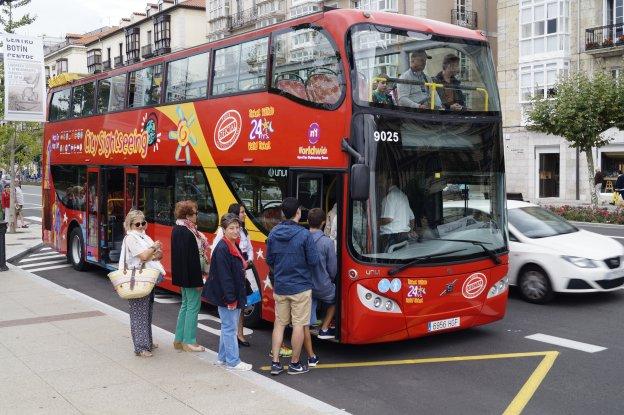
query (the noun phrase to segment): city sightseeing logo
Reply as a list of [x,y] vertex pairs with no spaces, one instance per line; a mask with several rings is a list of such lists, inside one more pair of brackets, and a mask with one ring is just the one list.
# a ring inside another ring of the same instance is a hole
[[321,129],[318,123],[314,122],[309,125],[306,136],[310,145],[306,146],[299,146],[297,159],[302,160],[328,160],[328,149],[324,146],[317,146],[321,138]]
[[115,155],[139,155],[144,159],[146,158],[148,149],[148,131],[134,129],[133,132],[127,133],[118,130],[112,131],[101,130],[97,133],[87,129],[84,134],[84,152],[93,156],[99,155],[108,158]]

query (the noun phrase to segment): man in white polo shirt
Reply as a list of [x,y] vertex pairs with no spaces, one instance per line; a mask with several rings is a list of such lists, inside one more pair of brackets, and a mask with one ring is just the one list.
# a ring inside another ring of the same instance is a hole
[[407,196],[398,188],[396,178],[389,174],[387,184],[388,188],[388,192],[382,201],[382,205],[380,223],[380,229],[382,252],[386,252],[393,245],[408,240],[410,236],[415,237],[417,236],[413,230],[415,217],[408,200]]

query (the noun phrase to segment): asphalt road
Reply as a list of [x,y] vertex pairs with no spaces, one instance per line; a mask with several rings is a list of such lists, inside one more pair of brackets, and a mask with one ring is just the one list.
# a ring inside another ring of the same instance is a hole
[[[303,376],[280,375],[274,379],[326,402],[355,414],[400,414],[404,413],[469,414],[499,414],[504,412],[516,398],[529,398],[523,414],[621,414],[623,406],[621,400],[624,366],[624,325],[620,323],[624,310],[624,290],[602,294],[557,296],[551,304],[541,306],[524,303],[512,289],[506,319],[487,326],[403,342],[362,346],[343,345],[315,339],[315,349],[323,364],[350,363],[345,367],[320,367]],[[127,303],[116,296],[103,270],[95,269],[80,273],[67,266],[61,256],[51,258],[34,254],[18,263],[33,272],[62,286],[73,289],[124,311],[128,308]],[[240,349],[242,359],[254,365],[254,371],[270,376],[260,368],[269,364],[270,325],[266,324],[247,335],[252,347]],[[154,313],[154,324],[169,331],[174,332],[179,304],[179,296],[159,290]],[[216,351],[219,337],[214,333],[219,327],[214,309],[204,305],[200,317],[198,342]],[[594,353],[546,343],[526,338],[536,334],[548,335],[607,348]],[[583,226],[589,230],[615,237],[624,243],[624,226]],[[418,359],[451,357],[464,357],[454,361],[423,361]],[[529,353],[556,351],[557,355],[523,355]],[[541,384],[535,381],[535,374],[547,372]],[[551,370],[541,362],[555,357]],[[363,362],[379,362],[372,366],[361,366]],[[530,394],[531,386],[538,386],[534,394]],[[56,269],[41,269],[55,266],[64,266]],[[465,356],[483,356],[466,360]]]
[[22,189],[24,196],[24,203],[23,216],[29,218],[28,220],[33,221],[38,221],[34,218],[39,218],[39,223],[42,216],[42,213],[41,186],[23,185]]

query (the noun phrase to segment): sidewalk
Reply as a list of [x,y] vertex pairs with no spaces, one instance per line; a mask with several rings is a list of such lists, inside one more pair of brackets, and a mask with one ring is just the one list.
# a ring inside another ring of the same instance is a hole
[[[173,334],[153,326],[154,341],[160,345],[152,358],[141,358],[134,356],[127,314],[70,289],[66,289],[9,264],[10,270],[0,274],[0,414],[221,414],[345,414],[340,410],[254,372],[232,372],[213,364],[217,355],[212,351],[196,354],[175,351],[172,346]],[[40,243],[40,226],[33,225],[15,235],[7,235],[7,259]]]

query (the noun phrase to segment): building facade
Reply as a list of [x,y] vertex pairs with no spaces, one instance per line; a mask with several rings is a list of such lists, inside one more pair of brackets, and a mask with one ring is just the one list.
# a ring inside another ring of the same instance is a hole
[[[618,77],[623,67],[624,45],[623,0],[498,0],[498,32],[499,48],[497,68],[503,114],[507,181],[507,192],[522,193],[525,199],[536,201],[564,201],[571,200],[590,201],[586,155],[570,148],[564,138],[527,131],[524,115],[534,94],[549,98],[554,94],[554,85],[559,77],[575,71],[587,72],[604,71]],[[618,170],[624,170],[624,134],[614,129],[605,133],[613,139],[607,146],[593,151],[595,165],[611,180]]]
[[46,50],[45,57],[46,74],[50,77],[66,72],[82,74],[95,73],[134,63],[155,56],[198,45],[206,41],[206,21],[205,0],[157,0],[157,3],[147,3],[144,11],[132,13],[129,17],[121,19],[118,26],[99,29],[82,35],[68,34],[64,42],[59,43]]

